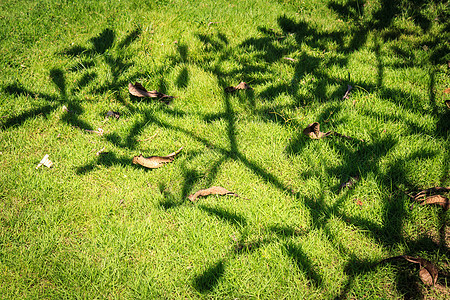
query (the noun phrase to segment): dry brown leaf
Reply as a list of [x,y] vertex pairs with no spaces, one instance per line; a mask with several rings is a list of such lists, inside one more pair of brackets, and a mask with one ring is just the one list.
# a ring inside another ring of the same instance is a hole
[[419,276],[423,283],[427,285],[435,285],[437,281],[439,272],[438,268],[431,262],[427,260],[420,257],[414,257],[406,255],[403,255],[399,256],[393,257],[380,261],[383,262],[400,259],[404,259],[412,263],[419,264],[420,266]]
[[140,83],[136,82],[134,83],[136,84],[129,83],[128,86],[130,95],[131,94],[134,96],[138,97],[142,97],[159,98],[157,99],[166,98],[174,98],[173,96],[169,96],[159,92],[155,90],[151,91],[147,91]]
[[414,200],[420,202],[421,205],[437,205],[442,206],[444,210],[448,210],[450,206],[450,202],[448,198],[439,194],[439,193],[443,193],[450,192],[450,187],[431,187],[433,188],[426,189],[419,192],[415,195],[410,197]]
[[318,122],[314,122],[314,123],[309,124],[303,131],[304,134],[308,136],[312,139],[319,139],[323,137],[329,136],[332,132],[330,131],[325,133],[320,131],[320,125]]
[[166,156],[153,156],[146,158],[141,155],[133,157],[132,163],[137,164],[138,164],[143,166],[147,168],[158,168],[163,166],[164,164],[172,162],[177,154],[184,148],[182,146],[180,149]]
[[450,94],[450,88],[448,88],[444,90],[445,95],[446,94]]
[[230,195],[234,196],[239,197],[236,193],[229,191],[222,187],[216,186],[214,186],[207,189],[203,189],[198,191],[195,193],[188,196],[189,200],[190,200],[193,202],[200,196],[207,196],[212,194],[219,195]]
[[421,268],[419,272],[419,276],[422,281],[425,285],[434,285],[435,283],[433,278],[429,271],[425,268]]
[[441,206],[444,210],[448,210],[449,206],[449,199],[441,195],[435,195],[427,197],[422,203],[421,201],[421,205],[425,205],[432,204]]
[[450,108],[450,100],[446,100],[445,103],[448,108]]
[[236,86],[230,86],[225,88],[225,92],[230,93],[234,92],[238,90],[251,90],[252,88],[245,82],[241,82]]

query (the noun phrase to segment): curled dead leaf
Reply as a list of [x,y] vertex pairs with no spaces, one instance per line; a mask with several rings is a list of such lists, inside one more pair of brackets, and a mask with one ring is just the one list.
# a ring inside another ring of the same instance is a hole
[[320,125],[318,122],[314,122],[314,123],[309,124],[303,131],[304,134],[308,136],[312,139],[319,139],[328,136],[333,132],[329,131],[325,133],[320,131]]
[[132,163],[137,164],[138,164],[143,166],[147,168],[153,168],[151,169],[162,167],[164,164],[172,162],[177,154],[184,148],[182,146],[180,149],[166,156],[153,156],[145,158],[141,154],[138,156],[133,157]]
[[422,281],[425,285],[433,285],[435,284],[435,280],[434,279],[430,273],[426,268],[421,268],[419,271],[419,276]]
[[140,83],[136,82],[134,83],[136,84],[129,83],[128,85],[129,93],[134,96],[139,97],[146,97],[162,99],[163,98],[170,98],[170,99],[174,98],[173,96],[169,96],[159,92],[155,90],[149,91],[146,90]]
[[203,196],[207,196],[212,194],[217,195],[230,195],[238,197],[240,196],[235,193],[230,191],[222,187],[218,186],[212,186],[211,188],[205,189],[200,190],[195,193],[188,196],[189,200],[191,200],[193,203],[198,197]]
[[238,90],[251,90],[252,88],[245,82],[241,82],[236,86],[230,86],[225,88],[225,92],[230,93],[234,92]]

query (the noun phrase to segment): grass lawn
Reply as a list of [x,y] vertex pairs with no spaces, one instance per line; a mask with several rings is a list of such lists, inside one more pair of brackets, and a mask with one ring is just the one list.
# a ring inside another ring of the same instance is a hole
[[[450,110],[445,103],[450,97],[450,9],[445,1],[327,0],[292,1],[154,0],[13,0],[0,2],[0,299],[102,299],[197,298],[254,299],[380,299],[403,298],[449,299],[450,233],[448,212],[439,206],[421,205],[408,196],[430,187],[450,187]],[[400,254],[427,259],[441,270],[435,286],[426,286],[419,275],[419,265],[403,260],[380,261]],[[133,156],[163,156],[184,147],[172,162],[154,170],[132,163]],[[175,97],[168,105],[157,99],[130,96],[128,82]],[[345,137],[335,135],[316,140],[302,134],[304,127],[318,121],[323,132],[336,131]],[[240,195],[210,195],[190,202],[188,195],[216,185]],[[226,93],[224,88],[246,82],[252,89]],[[54,166],[35,168],[47,153]],[[111,110],[120,113],[119,119],[105,116]],[[341,188],[353,177],[353,186]]]

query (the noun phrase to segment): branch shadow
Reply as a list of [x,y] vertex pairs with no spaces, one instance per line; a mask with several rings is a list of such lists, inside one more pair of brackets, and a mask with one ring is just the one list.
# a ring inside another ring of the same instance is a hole
[[[270,64],[278,63],[284,56],[298,53],[299,46],[306,45],[316,51],[330,51],[328,44],[332,43],[338,46],[336,52],[326,59],[312,55],[304,51],[297,55],[292,78],[286,83],[275,84],[258,92],[248,91],[235,95],[223,94],[224,111],[202,115],[203,119],[209,123],[220,120],[226,123],[227,146],[221,147],[192,131],[160,119],[149,109],[138,111],[132,108],[125,99],[117,98],[134,114],[142,114],[144,120],[135,122],[127,136],[123,139],[116,133],[106,134],[106,140],[117,147],[133,150],[137,147],[137,136],[145,126],[152,124],[185,134],[207,147],[213,146],[222,156],[212,163],[206,181],[212,183],[224,161],[232,160],[240,163],[251,172],[280,191],[290,193],[291,189],[280,178],[240,152],[237,137],[237,114],[233,106],[234,97],[249,104],[251,114],[259,116],[266,122],[272,122],[275,118],[266,108],[256,109],[258,100],[272,102],[279,95],[286,93],[294,97],[292,103],[275,108],[294,108],[314,102],[321,103],[337,97],[343,91],[339,89],[329,94],[326,87],[330,84],[342,85],[340,80],[325,73],[322,69],[330,66],[347,67],[349,54],[363,47],[370,33],[390,28],[396,15],[402,11],[393,1],[382,1],[383,7],[374,13],[372,21],[364,23],[362,19],[366,12],[359,2],[351,0],[345,5],[331,1],[328,8],[356,25],[342,31],[320,32],[306,21],[296,21],[284,15],[277,18],[279,33],[263,27],[258,28],[262,37],[250,37],[234,49],[230,49],[228,38],[221,31],[211,35],[198,33],[197,38],[203,45],[206,54],[196,61],[190,61],[186,44],[177,45],[178,56],[168,57],[172,64],[182,66],[174,84],[179,88],[187,88],[190,81],[189,68],[190,63],[210,73],[222,88],[228,87],[227,81],[249,78],[256,85],[276,80],[276,75],[270,74]],[[304,202],[312,217],[314,227],[325,231],[336,248],[340,248],[336,237],[323,226],[330,217],[337,215],[351,225],[367,230],[367,235],[374,238],[384,249],[390,249],[391,245],[406,244],[409,248],[433,251],[433,245],[424,241],[420,245],[402,237],[401,230],[407,214],[405,210],[405,197],[383,198],[384,213],[382,226],[362,217],[353,217],[339,211],[340,201],[333,205],[327,205],[323,194],[316,197],[305,197],[296,193],[295,201]],[[133,66],[128,57],[113,53],[116,36],[113,30],[106,28],[97,36],[90,39],[90,47],[74,46],[61,52],[64,56],[78,57],[81,61],[69,68],[69,72],[78,72],[95,67],[94,56],[99,57],[105,62],[112,74],[110,81],[93,90],[97,94],[122,88],[128,83],[121,76]],[[347,177],[357,175],[363,178],[371,174],[381,174],[378,163],[398,144],[394,138],[388,135],[372,142],[351,144],[335,139],[330,141],[344,159],[338,167],[325,167],[325,173],[331,176]],[[415,113],[424,113],[422,109],[403,100],[414,96],[399,89],[383,86],[384,67],[380,48],[383,42],[398,35],[393,30],[390,34],[384,33],[373,49],[377,60],[377,79],[375,84],[366,84],[362,78],[352,81],[369,91],[379,90],[382,99],[386,99]],[[98,74],[92,71],[84,74],[69,95],[63,69],[50,69],[50,78],[59,91],[59,98],[47,95],[38,96],[49,101],[61,101],[68,104],[69,110],[81,114],[85,111],[74,92],[92,84]],[[324,287],[324,280],[300,245],[287,241],[285,248],[287,254],[317,287]],[[182,199],[178,200],[161,182],[159,188],[165,199],[159,203],[165,209],[170,209],[182,204],[192,188],[199,180],[201,174],[194,168],[185,168],[183,172]],[[219,260],[192,281],[194,288],[201,293],[211,292],[219,283],[225,272],[225,260]],[[246,218],[223,208],[197,205],[199,209],[238,228],[250,226]],[[376,182],[381,188],[389,188],[395,182],[410,186],[400,160],[392,162],[386,174]],[[76,168],[76,174],[82,175],[95,169],[97,165],[109,166],[130,164],[130,159],[117,156],[113,153],[103,153],[94,162]],[[38,114],[48,115],[57,105],[46,105],[6,120],[2,126],[7,128],[18,125]],[[347,264],[345,271],[350,277],[345,286],[350,287],[354,277],[373,268],[373,262],[353,258]],[[243,234],[236,247],[233,256],[248,253],[272,241],[271,239],[250,240]],[[289,155],[300,155],[311,141],[299,135],[293,138],[286,149]],[[367,111],[367,115],[377,118],[382,117],[397,122],[403,122],[408,128],[408,133],[418,133],[431,134],[418,125],[395,117]],[[284,239],[302,234],[295,229],[273,225],[267,229]],[[308,96],[298,95],[302,81],[309,73],[317,79]],[[92,127],[74,114],[65,114],[62,121],[85,130]],[[141,34],[140,28],[136,28],[116,45],[120,49],[130,46]],[[449,112],[440,114],[438,137],[448,137]],[[18,96],[34,94],[16,84],[5,87],[6,92]],[[342,109],[341,104],[335,104],[323,112],[318,119],[321,123],[326,121],[331,112],[336,113]],[[437,153],[422,151],[410,155],[402,160],[432,157]],[[434,83],[434,78],[429,85],[430,99],[434,114],[439,114],[435,106]],[[256,61],[239,60],[240,51],[251,51]],[[241,61],[240,67],[227,70],[221,65],[232,60]],[[160,110],[166,115],[185,116],[183,111],[164,110],[161,105]],[[168,83],[161,77],[157,89],[165,94]],[[430,27],[426,20],[417,20],[426,32]],[[403,292],[403,279],[398,278],[399,290]],[[349,291],[346,287],[340,296],[345,297]],[[305,177],[311,176],[306,171],[298,176]],[[128,77],[139,77],[141,73],[134,73]],[[350,35],[350,42],[346,42],[346,35]],[[415,1],[415,6],[426,2]],[[448,165],[442,169],[444,173],[448,170]],[[261,67],[258,62],[265,62],[265,66]],[[443,53],[441,47],[435,53]],[[260,74],[266,75],[262,80]]]

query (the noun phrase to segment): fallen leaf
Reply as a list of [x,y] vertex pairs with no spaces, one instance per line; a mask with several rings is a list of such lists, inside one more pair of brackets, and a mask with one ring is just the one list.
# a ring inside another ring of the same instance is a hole
[[414,263],[419,264],[421,268],[425,269],[426,271],[419,272],[419,275],[424,284],[434,285],[436,283],[438,276],[439,271],[437,267],[434,264],[427,260],[420,257],[413,257],[405,255],[402,257],[404,258],[408,261]]
[[363,206],[363,202],[361,200],[357,199],[356,204],[360,206]]
[[184,148],[182,146],[180,149],[166,156],[153,156],[145,158],[141,154],[138,156],[133,157],[132,163],[137,164],[138,164],[143,166],[147,168],[158,168],[163,166],[164,164],[172,162],[177,154]]
[[414,257],[406,255],[400,255],[402,256],[398,256],[385,259],[380,262],[381,263],[389,261],[394,260],[404,259],[412,263],[419,264],[420,268],[419,273],[419,277],[425,285],[435,285],[437,281],[439,270],[433,263],[427,260],[420,257]]
[[318,139],[328,136],[333,132],[329,131],[325,133],[320,131],[320,125],[318,122],[314,122],[314,123],[309,124],[303,131],[304,134],[308,136],[312,139]]
[[248,84],[244,82],[240,82],[235,88],[237,89],[235,90],[245,90],[252,89]]
[[450,94],[450,88],[448,88],[444,90],[445,95],[446,94]]
[[445,103],[446,104],[449,109],[450,107],[450,100],[446,100]]
[[163,98],[174,98],[173,96],[169,96],[159,92],[155,90],[149,91],[146,90],[140,83],[136,82],[134,83],[136,84],[129,83],[128,86],[130,95],[131,93],[133,96],[140,97],[146,97],[162,99]]
[[418,202],[422,205],[437,205],[442,206],[444,210],[448,210],[450,205],[449,200],[448,198],[444,196],[439,194],[440,193],[445,193],[450,191],[450,187],[431,187],[433,188],[426,189],[419,192],[415,195],[411,197],[414,200]]
[[419,272],[419,276],[422,281],[425,285],[434,285],[434,283],[435,283],[433,278],[429,271],[425,268],[421,268]]
[[297,60],[289,57],[283,57],[283,59],[288,60],[293,62],[297,62],[295,61]]
[[230,86],[225,88],[225,92],[230,93],[234,92],[238,90],[251,90],[252,88],[245,82],[241,82],[236,86]]
[[207,189],[203,189],[198,191],[195,193],[188,196],[189,200],[190,200],[193,202],[200,196],[207,196],[212,194],[219,195],[230,195],[234,196],[239,197],[236,193],[232,192],[229,191],[222,187],[216,186],[214,186]]
[[421,205],[425,205],[432,204],[441,206],[444,210],[448,210],[449,206],[449,199],[441,195],[435,195],[428,197],[424,200],[426,201],[421,202]]
[[120,117],[120,113],[116,112],[110,110],[110,112],[109,110],[106,114],[107,117],[113,117],[117,119],[121,118]]

